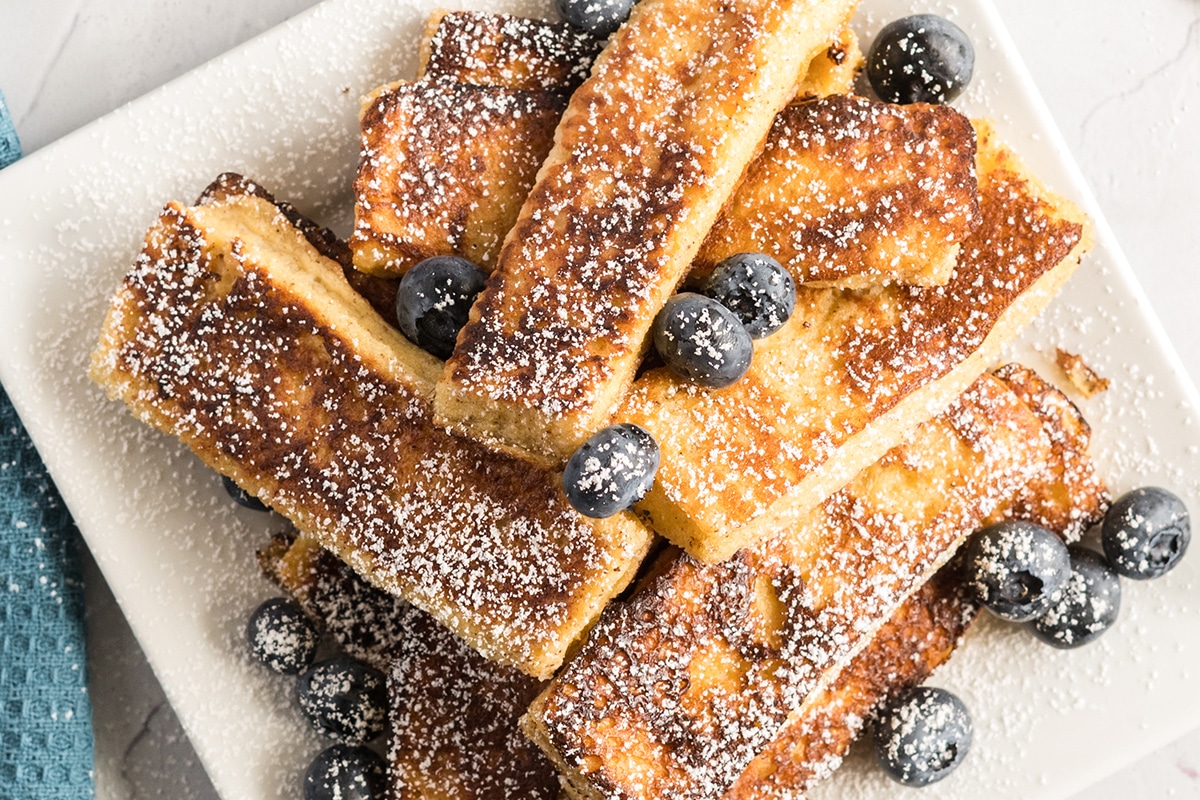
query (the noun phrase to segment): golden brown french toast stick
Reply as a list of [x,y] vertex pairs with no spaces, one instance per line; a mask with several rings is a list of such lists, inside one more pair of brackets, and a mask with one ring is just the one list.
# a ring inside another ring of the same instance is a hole
[[438,420],[492,446],[548,463],[559,463],[606,422],[633,380],[655,314],[683,277],[703,239],[807,67],[853,14],[855,0],[740,0],[723,4],[694,0],[642,0],[597,59],[590,77],[575,92],[555,134],[556,142],[500,253],[498,264],[462,332],[438,388],[435,406]]
[[750,763],[870,640],[874,632],[948,559],[961,540],[1055,457],[1040,418],[998,379],[985,374],[943,414],[918,427],[907,440],[805,515],[719,564],[706,565],[684,555],[626,603],[610,605],[580,651],[535,702],[524,722],[533,739],[554,759],[576,793],[589,798],[671,798],[675,800],[721,797]]
[[886,286],[856,291],[799,287],[795,312],[782,330],[756,342],[752,365],[744,378],[726,389],[708,390],[689,384],[662,368],[642,375],[616,418],[642,426],[656,438],[663,455],[654,485],[639,507],[659,532],[700,560],[714,562],[728,558],[739,548],[788,525],[882,455],[916,425],[941,411],[998,358],[1001,349],[1052,300],[1089,246],[1086,218],[1074,205],[1044,189],[986,124],[979,123],[978,170],[982,224],[963,244],[953,278],[943,287]]
[[764,252],[780,261],[800,284],[863,288],[892,282],[915,285],[943,285],[950,279],[962,242],[979,226],[978,190],[975,171],[976,137],[969,120],[951,107],[924,104],[892,105],[852,96],[839,95],[789,106],[778,115],[762,154],[754,161],[697,255],[690,280],[700,279],[724,259],[741,252]]
[[355,268],[372,275],[398,277],[419,261],[437,255],[459,255],[490,270],[552,144],[554,132],[573,88],[584,79],[602,43],[565,25],[499,14],[460,11],[434,13],[421,45],[421,65],[417,82],[384,85],[365,98],[360,120],[360,162],[355,184],[355,228],[350,240]]
[[[721,800],[792,800],[830,775],[876,710],[902,689],[919,684],[951,656],[978,608],[967,595],[953,560],[908,600],[825,690],[805,704],[803,714],[793,715],[779,734],[750,764]],[[1049,457],[1013,494],[1003,500],[980,525],[985,526],[1010,518],[1036,522],[1072,542],[1088,527],[1101,520],[1109,500],[1107,488],[1096,472],[1088,451],[1090,437],[1087,423],[1063,393],[1025,366],[1010,363],[993,372],[1041,422],[1050,445]]]
[[974,619],[978,608],[973,600],[969,598],[952,563],[944,567],[902,605],[828,687],[817,694],[752,762],[720,800],[788,800],[799,797],[835,771],[875,711],[904,689],[919,685],[951,656]]
[[275,509],[381,589],[404,596],[490,658],[543,678],[553,673],[573,642],[633,576],[652,536],[632,515],[592,522],[575,513],[564,499],[558,477],[449,434],[432,422],[429,400],[440,364],[394,331],[348,284],[337,264],[323,257],[269,200],[248,194],[193,207],[170,203],[146,236],[144,249],[113,298],[92,363],[92,377],[144,421],[184,442],[205,462]]
[[360,160],[355,182],[355,228],[350,240],[355,268],[370,275],[398,277],[421,260],[438,255],[458,255],[491,270],[504,237],[516,219],[546,153],[552,147],[554,130],[567,100],[559,93],[426,80],[385,86],[366,100],[360,119]]

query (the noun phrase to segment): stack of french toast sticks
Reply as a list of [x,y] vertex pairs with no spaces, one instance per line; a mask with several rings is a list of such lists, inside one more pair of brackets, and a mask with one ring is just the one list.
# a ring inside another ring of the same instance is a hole
[[[606,44],[559,24],[470,12],[438,13],[428,22],[417,79],[383,86],[364,99],[354,233],[347,244],[250,180],[224,174],[192,205],[168,203],[111,303],[91,375],[144,421],[172,435],[295,525],[260,551],[262,569],[324,623],[346,650],[390,673],[392,798],[745,798],[796,797],[835,768],[873,709],[947,660],[975,613],[947,564],[967,534],[998,519],[1032,519],[1070,539],[1101,515],[1108,495],[1088,460],[1088,426],[1063,394],[1021,365],[997,366],[1001,350],[1056,294],[1089,246],[1087,219],[1031,176],[989,125],[944,106],[886,104],[849,94],[863,58],[849,26],[853,0],[643,0]],[[798,284],[796,309],[782,330],[755,343],[750,372],[727,389],[705,389],[644,358],[651,322],[668,297],[735,252],[765,252],[780,260]],[[657,440],[662,458],[651,492],[630,511],[592,520],[571,508],[561,486],[562,463],[590,435],[611,422],[636,422]],[[464,255],[491,273],[446,363],[423,351],[396,330],[392,308],[399,278],[422,258]]]

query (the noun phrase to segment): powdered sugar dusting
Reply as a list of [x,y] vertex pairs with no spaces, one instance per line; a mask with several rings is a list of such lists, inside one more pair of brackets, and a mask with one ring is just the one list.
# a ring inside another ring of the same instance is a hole
[[[500,256],[499,266],[462,335],[447,372],[452,391],[488,403],[533,411],[521,419],[523,430],[502,431],[503,436],[521,444],[545,436],[553,418],[580,415],[589,424],[606,416],[633,372],[653,317],[689,266],[696,249],[804,68],[853,9],[852,3],[747,3],[736,6],[702,6],[674,0],[648,0],[639,4],[596,63],[592,75],[574,95],[556,134],[556,143]],[[440,406],[439,412],[459,422],[465,408]],[[580,442],[549,443],[567,454]]]
[[585,79],[604,42],[562,23],[549,23],[530,18],[465,11],[448,13],[440,19],[429,43],[429,55],[423,76],[435,80],[486,86],[501,86],[529,91],[543,90],[568,94]]
[[1038,418],[997,380],[985,376],[941,417],[921,427],[910,439],[795,525],[743,550],[727,563],[703,566],[684,555],[626,605],[611,607],[593,633],[580,656],[568,664],[533,711],[562,759],[604,796],[628,798],[643,796],[710,797],[722,794],[812,692],[823,686],[984,517],[1014,496],[1055,457]]
[[298,235],[265,199],[237,199],[193,209],[167,208],[124,284],[105,327],[96,375],[144,420],[184,440],[204,458],[341,555],[377,585],[410,599],[495,659],[540,675],[556,667],[569,645],[642,556],[647,534],[627,521],[587,521],[568,508],[555,476],[449,435],[432,424],[421,388],[388,362],[404,359],[404,347],[393,351],[365,306],[338,296],[336,266],[295,248]]
[[746,177],[703,245],[692,270],[703,273],[737,252],[764,252],[784,263],[798,283],[835,282],[841,286],[871,286],[891,281],[924,285],[944,283],[951,275],[959,244],[979,223],[975,169],[974,133],[965,117],[946,106],[893,106],[855,97],[837,95],[812,102],[792,105],[778,116],[760,156],[750,165]]
[[486,660],[426,617],[425,624],[399,648],[390,676],[392,738],[389,746],[390,780],[393,794],[406,797],[525,798],[532,800],[553,800],[559,796],[559,780],[551,762],[522,733],[516,721],[542,686],[536,680]]
[[[213,779],[225,797],[294,797],[296,777],[321,745],[292,707],[289,688],[251,662],[240,644],[246,615],[265,590],[251,567],[251,549],[274,519],[234,509],[213,475],[179,445],[139,424],[88,382],[83,373],[109,294],[135,255],[140,237],[167,197],[187,197],[220,170],[239,168],[348,233],[358,96],[385,81],[412,74],[415,41],[429,4],[330,0],[276,37],[258,42],[4,171],[0,196],[0,247],[8,289],[1,297],[0,373],[110,581]],[[976,748],[965,766],[947,781],[921,792],[929,800],[1002,792],[1019,797],[1061,796],[1102,769],[1112,769],[1196,723],[1197,627],[1198,562],[1186,559],[1177,571],[1153,584],[1126,584],[1125,607],[1115,629],[1079,652],[1052,652],[1020,630],[986,619],[938,680],[963,696],[976,715]],[[1093,453],[1118,492],[1149,482],[1167,485],[1200,509],[1200,442],[1194,390],[1161,337],[1110,233],[1101,225],[1097,250],[1058,300],[1007,355],[1031,362],[1050,378],[1055,345],[1079,353],[1114,384],[1108,393],[1079,403],[1094,429]],[[866,0],[858,22],[865,44],[877,28],[899,14],[930,10],[951,15],[977,44],[977,75],[961,107],[996,119],[1003,133],[1049,184],[1076,197],[1084,195],[1041,111],[986,13],[974,3],[888,4]],[[849,768],[812,793],[813,798],[892,798],[897,789],[853,752]],[[547,13],[550,3],[472,2],[515,13]]]
[[452,83],[429,79],[388,89],[371,100],[363,111],[361,163],[355,183],[355,228],[350,242],[357,268],[374,273],[401,274],[420,260],[437,255],[461,255],[487,269],[493,268],[503,238],[512,225],[552,142],[554,127],[567,101],[564,94]]
[[[1029,291],[1047,275],[1064,275],[1076,266],[1084,231],[1072,208],[1045,196],[1019,169],[1009,151],[984,126],[980,146],[981,226],[963,243],[953,278],[944,287],[890,286],[854,291],[799,287],[793,316],[781,330],[757,343],[749,373],[737,384],[716,392],[685,385],[662,369],[639,378],[619,417],[648,429],[662,448],[663,464],[645,508],[656,519],[686,518],[688,528],[681,544],[699,554],[730,553],[750,537],[737,529],[756,521],[761,525],[786,504],[803,500],[805,489],[841,451],[852,451],[864,430],[919,390],[931,389],[953,372],[981,371],[989,365],[977,356],[972,364],[966,360],[982,350],[996,352],[1003,340],[1018,333],[1011,319],[1028,319],[1050,296]],[[951,399],[953,392],[929,401],[927,416]],[[905,433],[900,426],[890,431],[892,443]]]

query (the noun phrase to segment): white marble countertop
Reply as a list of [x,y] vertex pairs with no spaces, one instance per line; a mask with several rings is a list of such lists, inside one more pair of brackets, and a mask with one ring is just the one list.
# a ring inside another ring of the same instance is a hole
[[[1193,380],[1200,382],[1200,327],[1195,324],[1200,287],[1200,0],[1054,0],[995,0],[1052,113]],[[65,134],[314,4],[314,0],[47,0],[0,0],[0,81],[26,152],[33,152]],[[98,571],[88,563],[89,659],[97,738],[97,797],[102,800],[160,797],[213,800],[217,798]],[[1077,800],[1200,797],[1200,730],[1081,792]]]

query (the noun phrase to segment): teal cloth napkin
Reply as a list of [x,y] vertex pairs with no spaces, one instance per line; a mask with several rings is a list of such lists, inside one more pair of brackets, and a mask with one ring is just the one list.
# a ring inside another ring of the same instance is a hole
[[[94,746],[90,702],[87,692],[84,613],[78,532],[5,392],[0,387],[0,800],[85,800],[94,796],[93,775]],[[20,145],[0,94],[0,169],[20,157]]]
[[22,154],[20,144],[2,93],[0,93],[0,170],[20,158]]

